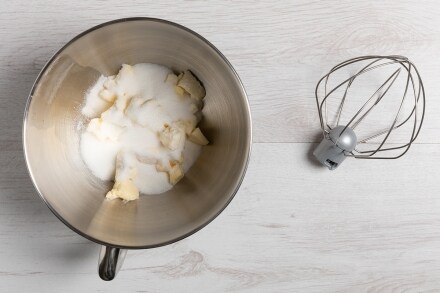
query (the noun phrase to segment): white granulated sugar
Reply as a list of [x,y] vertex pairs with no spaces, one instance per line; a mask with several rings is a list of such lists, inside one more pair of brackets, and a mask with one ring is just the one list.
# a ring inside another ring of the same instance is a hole
[[[115,180],[114,188],[107,194],[107,198],[121,198],[125,200],[137,199],[140,192],[146,194],[159,194],[171,189],[195,162],[200,153],[201,145],[208,143],[197,127],[199,121],[204,89],[190,72],[186,71],[178,77],[167,67],[155,64],[143,63],[132,66],[123,65],[117,76],[100,77],[87,93],[82,114],[91,119],[81,136],[80,151],[85,163],[95,176],[103,180]],[[179,80],[184,80],[185,84],[180,87]],[[197,97],[188,93],[196,91]],[[190,80],[193,84],[186,82]]]

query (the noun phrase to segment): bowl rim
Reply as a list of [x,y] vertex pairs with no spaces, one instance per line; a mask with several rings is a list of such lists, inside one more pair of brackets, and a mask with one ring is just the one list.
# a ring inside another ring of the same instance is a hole
[[[147,17],[127,17],[113,20],[96,25],[75,36],[57,51],[53,55],[41,70],[32,86],[26,103],[23,120],[22,134],[23,149],[27,170],[33,185],[37,191],[39,196],[55,216],[70,229],[81,236],[91,241],[105,246],[123,249],[146,249],[159,247],[171,244],[184,239],[199,231],[210,223],[221,214],[230,203],[238,191],[243,181],[249,164],[252,148],[253,139],[252,120],[248,97],[243,84],[238,74],[232,65],[227,59],[215,46],[202,36],[194,31],[182,25],[163,19]],[[79,230],[62,217],[50,204],[40,190],[31,169],[28,159],[28,153],[26,145],[26,128],[30,105],[37,86],[47,70],[61,53],[73,43],[82,37],[98,29],[115,24],[132,21],[141,21],[156,22],[172,26],[190,33],[202,41],[215,51],[230,69],[237,80],[241,91],[245,99],[245,106],[249,121],[249,139],[246,157],[242,173],[235,188],[226,203],[212,216],[206,221],[192,230],[180,236],[170,240],[151,245],[136,245],[130,246],[111,243],[95,238]]]

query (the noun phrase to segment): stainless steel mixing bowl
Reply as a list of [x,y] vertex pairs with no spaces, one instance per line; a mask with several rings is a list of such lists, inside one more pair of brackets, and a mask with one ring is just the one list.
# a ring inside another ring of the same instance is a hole
[[[119,249],[151,248],[172,243],[188,236],[202,228],[215,218],[230,202],[242,182],[249,159],[251,144],[251,119],[247,96],[237,74],[223,55],[203,37],[184,27],[164,20],[145,18],[131,18],[112,21],[95,27],[77,36],[55,54],[42,70],[33,87],[25,111],[23,131],[24,149],[27,164],[31,178],[41,197],[56,216],[76,233],[105,246],[101,256],[100,275],[105,279],[113,279],[117,260],[122,254]],[[117,73],[123,63],[134,64],[144,62],[163,64],[177,71],[191,69],[199,78],[207,90],[201,128],[212,143],[204,148],[197,161],[181,181],[172,190],[160,195],[141,195],[139,200],[125,204],[119,200],[108,201],[103,197],[111,187],[111,182],[103,182],[93,176],[82,161],[79,151],[79,133],[84,120],[80,112],[86,90],[94,83],[100,74],[111,75]]]

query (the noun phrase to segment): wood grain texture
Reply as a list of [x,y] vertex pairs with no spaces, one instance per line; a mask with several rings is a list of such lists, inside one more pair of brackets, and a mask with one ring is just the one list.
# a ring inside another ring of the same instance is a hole
[[[440,159],[440,111],[438,74],[440,67],[440,7],[436,1],[159,1],[18,1],[0,0],[0,209],[0,292],[11,292],[231,292],[440,292],[440,183],[437,170]],[[110,20],[130,16],[147,16],[167,19],[184,25],[200,33],[220,49],[236,68],[248,92],[253,116],[255,144],[248,172],[241,189],[229,207],[212,223],[196,234],[180,242],[159,249],[130,251],[118,278],[110,283],[101,282],[96,273],[98,246],[80,237],[60,223],[38,197],[27,175],[21,147],[21,122],[27,95],[40,69],[55,51],[77,34],[94,25]],[[329,172],[312,163],[311,152],[320,133],[313,93],[316,82],[333,65],[348,58],[367,54],[400,54],[409,56],[419,68],[425,83],[428,105],[425,124],[419,139],[406,156],[396,161],[374,161],[348,160],[337,172]]]
[[[99,280],[95,272],[98,246],[83,239],[64,227],[48,210],[36,195],[27,179],[14,180],[25,169],[19,151],[10,151],[7,157],[17,157],[17,171],[9,174],[2,170],[1,182],[2,202],[0,231],[1,243],[0,257],[2,261],[0,273],[1,287],[6,291],[26,292],[40,282],[44,292],[77,292],[80,286],[88,291],[109,292],[238,292],[422,292],[440,288],[440,228],[439,199],[440,185],[437,176],[428,174],[427,170],[434,170],[440,158],[437,144],[417,145],[412,154],[388,164],[378,161],[349,160],[344,167],[335,172],[329,172],[309,162],[309,154],[314,145],[306,144],[262,144],[254,145],[253,159],[242,187],[231,205],[213,222],[197,234],[175,244],[157,249],[130,251],[118,278],[110,284]],[[398,178],[394,170],[400,170]]]

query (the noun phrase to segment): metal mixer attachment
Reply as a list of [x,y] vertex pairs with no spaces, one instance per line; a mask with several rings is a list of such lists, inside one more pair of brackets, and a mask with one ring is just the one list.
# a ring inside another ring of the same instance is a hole
[[404,155],[418,136],[423,122],[425,111],[425,93],[423,83],[416,67],[404,56],[364,56],[351,59],[341,63],[332,68],[327,74],[320,79],[316,87],[315,93],[323,139],[313,153],[320,162],[331,170],[336,169],[348,156],[360,159],[395,159]]

